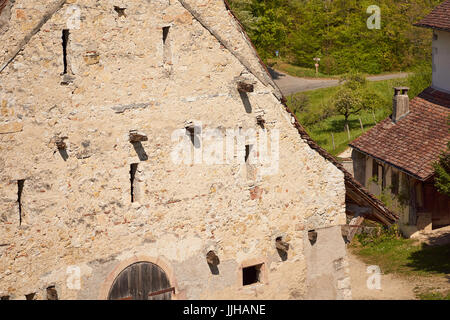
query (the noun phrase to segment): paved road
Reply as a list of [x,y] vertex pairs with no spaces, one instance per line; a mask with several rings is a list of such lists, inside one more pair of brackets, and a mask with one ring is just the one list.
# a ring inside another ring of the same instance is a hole
[[[295,93],[323,88],[338,86],[339,84],[339,80],[333,79],[318,79],[302,78],[291,76],[276,70],[269,68],[269,72],[277,85],[285,96],[288,96]],[[367,80],[372,81],[377,81],[393,79],[408,77],[408,73],[397,73],[395,74],[391,74],[375,76],[371,76],[367,77]]]

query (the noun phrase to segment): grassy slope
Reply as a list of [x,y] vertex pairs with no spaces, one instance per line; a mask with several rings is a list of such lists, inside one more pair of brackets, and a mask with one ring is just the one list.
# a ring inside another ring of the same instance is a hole
[[[306,130],[315,141],[333,155],[337,155],[345,150],[348,146],[349,141],[347,132],[344,129],[344,117],[340,115],[335,115],[325,119],[314,125],[305,125]],[[377,91],[383,98],[386,108],[375,111],[375,120],[378,122],[391,114],[391,108],[393,91],[392,87],[397,83],[397,80],[388,80],[384,81],[368,82],[368,86]],[[349,124],[351,141],[363,133],[360,125],[359,118],[361,118],[365,132],[375,125],[374,118],[372,112],[362,111],[360,115],[354,115],[349,118]],[[330,100],[340,87],[332,87],[300,93],[307,95],[311,105],[315,108],[325,108],[331,103]],[[302,124],[303,114],[293,109]],[[334,133],[335,149],[333,149],[332,138],[331,133]]]

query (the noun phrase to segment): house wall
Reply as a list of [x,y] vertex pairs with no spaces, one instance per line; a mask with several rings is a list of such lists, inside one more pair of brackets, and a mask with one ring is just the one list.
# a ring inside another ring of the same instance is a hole
[[[165,270],[176,289],[175,299],[300,299],[308,296],[307,275],[317,264],[317,260],[308,261],[304,246],[308,230],[345,224],[345,190],[343,173],[313,150],[299,136],[283,106],[275,96],[271,86],[263,83],[245,68],[242,63],[176,1],[132,1],[70,1],[50,19],[0,75],[1,118],[0,123],[0,296],[7,295],[14,299],[25,299],[26,294],[35,293],[38,299],[45,298],[45,289],[54,284],[60,299],[104,299],[116,274],[132,262],[153,261]],[[202,128],[235,129],[239,127],[257,129],[256,116],[263,111],[269,133],[279,132],[279,169],[273,175],[261,175],[266,165],[249,166],[236,164],[209,165],[204,162],[188,164],[174,164],[171,155],[176,144],[171,135],[189,120],[202,121]],[[56,2],[16,0],[11,10],[10,33],[1,36],[3,59],[19,39],[32,30],[37,18]],[[216,15],[215,26],[224,30],[232,43],[243,43],[243,34],[229,26],[235,24],[221,1],[211,1],[207,11]],[[73,82],[64,86],[62,34],[73,11],[69,6],[75,3],[80,7],[80,28],[71,28],[67,49],[69,74]],[[264,263],[264,271],[259,284],[242,287],[242,266]],[[236,78],[243,76],[256,83],[254,92],[242,97],[236,89]],[[212,273],[204,257],[209,250],[214,250],[220,258],[218,273]],[[137,147],[128,141],[128,132],[135,128],[150,138]],[[275,239],[280,236],[291,245],[286,260],[275,249]],[[135,186],[137,200],[131,203],[130,164],[138,163]],[[165,60],[161,28],[169,26],[170,60]],[[68,136],[66,153],[56,149],[54,135]],[[67,285],[74,276],[72,266],[79,267],[81,280],[79,290]],[[340,254],[328,259],[345,259],[345,244],[337,244]],[[18,204],[18,180],[24,180],[21,196],[21,216]],[[118,17],[113,5],[125,8],[126,17]],[[253,65],[258,64],[256,57],[245,54]],[[337,291],[335,298],[344,296]]]
[[434,30],[434,34],[437,35],[437,40],[433,39],[432,45],[433,55],[433,68],[432,87],[445,92],[450,92],[450,32]]
[[[420,230],[430,230],[450,224],[449,207],[449,198],[438,193],[432,181],[423,182],[419,180],[415,179],[394,167],[378,161],[378,182],[375,182],[372,176],[373,158],[355,150],[353,150],[352,156],[354,164],[355,178],[371,192],[377,196],[382,196],[387,205],[399,215],[398,225],[403,234],[408,237]],[[399,175],[399,190],[398,194],[392,194],[392,176],[394,172]],[[380,167],[384,167],[384,190],[382,186],[383,181],[382,177],[383,169]],[[416,198],[414,206],[413,207],[411,197]],[[412,224],[412,220],[417,222]],[[415,189],[413,194],[412,188]]]

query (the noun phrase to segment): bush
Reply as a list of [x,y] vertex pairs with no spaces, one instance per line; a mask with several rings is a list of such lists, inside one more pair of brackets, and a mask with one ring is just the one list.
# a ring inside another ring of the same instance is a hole
[[355,237],[358,241],[363,247],[374,246],[386,241],[401,238],[401,235],[399,230],[398,225],[393,225],[389,227],[381,226],[375,227],[372,232],[367,232],[363,231],[355,235]]

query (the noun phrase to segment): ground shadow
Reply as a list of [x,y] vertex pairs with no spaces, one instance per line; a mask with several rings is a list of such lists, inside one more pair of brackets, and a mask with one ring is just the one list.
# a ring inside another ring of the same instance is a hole
[[186,133],[189,137],[193,146],[197,149],[201,147],[201,143],[199,135],[201,134],[201,127],[195,127],[194,130],[186,130]]
[[143,147],[141,142],[132,142],[134,148],[140,160],[140,161],[144,161],[148,160],[148,156],[145,151]]
[[58,149],[59,152],[64,161],[66,161],[68,158],[69,157],[67,152],[66,149]]
[[450,281],[450,244],[445,245],[441,246],[431,246],[423,244],[421,250],[412,253],[409,260],[412,261],[406,265],[416,271],[422,271],[434,273],[443,273],[447,274],[446,278]]
[[286,261],[288,258],[288,252],[286,251],[281,250],[277,248],[277,251],[282,261]]
[[285,77],[285,75],[269,67],[268,66],[268,70],[272,78],[272,79],[276,80],[282,77]]
[[208,265],[212,274],[215,275],[219,275],[219,273],[220,273],[217,265],[216,264],[212,264],[208,263]]
[[243,92],[239,92],[241,99],[244,105],[245,109],[247,113],[252,113],[252,107],[248,97],[247,93]]

